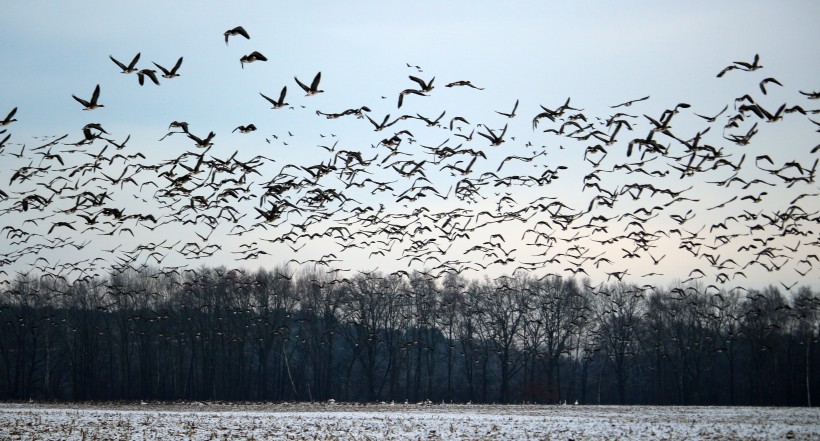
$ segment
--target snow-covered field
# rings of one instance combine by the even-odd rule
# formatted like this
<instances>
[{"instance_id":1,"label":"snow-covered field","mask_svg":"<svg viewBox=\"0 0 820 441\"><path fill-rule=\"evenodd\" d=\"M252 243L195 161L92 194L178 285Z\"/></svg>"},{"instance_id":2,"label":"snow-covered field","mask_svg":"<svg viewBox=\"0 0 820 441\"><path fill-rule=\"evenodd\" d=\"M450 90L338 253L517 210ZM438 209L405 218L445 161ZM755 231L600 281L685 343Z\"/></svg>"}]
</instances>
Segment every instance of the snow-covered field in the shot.
<instances>
[{"instance_id":1,"label":"snow-covered field","mask_svg":"<svg viewBox=\"0 0 820 441\"><path fill-rule=\"evenodd\" d=\"M756 440L771 439L820 440L820 410L805 408L694 407L614 406L439 405L272 404L224 404L202 403L167 404L0 404L0 440L360 440L526 440Z\"/></svg>"}]
</instances>

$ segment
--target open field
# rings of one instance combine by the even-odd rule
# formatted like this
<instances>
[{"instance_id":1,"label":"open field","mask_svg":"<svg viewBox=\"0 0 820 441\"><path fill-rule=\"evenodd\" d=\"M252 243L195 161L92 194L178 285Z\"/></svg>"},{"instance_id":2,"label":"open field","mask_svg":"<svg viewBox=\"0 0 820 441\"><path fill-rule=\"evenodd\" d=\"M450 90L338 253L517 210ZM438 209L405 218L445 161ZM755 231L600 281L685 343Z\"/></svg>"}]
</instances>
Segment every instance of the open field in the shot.
<instances>
[{"instance_id":1,"label":"open field","mask_svg":"<svg viewBox=\"0 0 820 441\"><path fill-rule=\"evenodd\" d=\"M536 440L592 440L639 439L756 440L773 439L820 440L820 410L807 408L599 406L451 405L429 405L279 404L217 404L209 403L141 404L31 404L0 404L0 440L263 440L267 439L374 440L440 439L445 440L529 439Z\"/></svg>"}]
</instances>

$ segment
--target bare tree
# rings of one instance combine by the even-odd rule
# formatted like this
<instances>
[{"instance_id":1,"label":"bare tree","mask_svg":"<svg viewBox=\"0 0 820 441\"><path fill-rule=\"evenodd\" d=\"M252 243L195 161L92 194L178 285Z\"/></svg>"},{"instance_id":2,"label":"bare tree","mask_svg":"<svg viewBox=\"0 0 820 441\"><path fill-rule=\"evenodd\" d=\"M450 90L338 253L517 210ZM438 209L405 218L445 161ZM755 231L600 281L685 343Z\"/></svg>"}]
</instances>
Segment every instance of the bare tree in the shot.
<instances>
[{"instance_id":1,"label":"bare tree","mask_svg":"<svg viewBox=\"0 0 820 441\"><path fill-rule=\"evenodd\" d=\"M491 350L495 353L498 360L500 381L499 390L499 402L506 403L509 399L509 391L511 379L523 366L524 353L518 349L520 330L524 325L527 312L527 306L524 291L526 280L522 278L503 277L495 280L493 284L486 287L483 293L483 308L484 325L489 336L488 340L491 344Z\"/></svg>"},{"instance_id":2,"label":"bare tree","mask_svg":"<svg viewBox=\"0 0 820 441\"><path fill-rule=\"evenodd\" d=\"M557 277L551 277L538 280L530 280L526 287L528 298L527 303L523 306L528 318L523 327L523 337L533 354L543 358L545 367L547 391L550 400L562 401L560 389L560 359L562 355L570 356L572 349L571 338L579 333L591 311L586 300L573 279L564 279Z\"/></svg>"},{"instance_id":3,"label":"bare tree","mask_svg":"<svg viewBox=\"0 0 820 441\"><path fill-rule=\"evenodd\" d=\"M618 402L625 405L627 401L626 389L629 378L630 362L636 354L637 346L637 328L643 313L643 293L640 289L621 283L604 287L595 292L595 304L596 320L598 324L597 334L600 346L614 366L618 395Z\"/></svg>"}]
</instances>

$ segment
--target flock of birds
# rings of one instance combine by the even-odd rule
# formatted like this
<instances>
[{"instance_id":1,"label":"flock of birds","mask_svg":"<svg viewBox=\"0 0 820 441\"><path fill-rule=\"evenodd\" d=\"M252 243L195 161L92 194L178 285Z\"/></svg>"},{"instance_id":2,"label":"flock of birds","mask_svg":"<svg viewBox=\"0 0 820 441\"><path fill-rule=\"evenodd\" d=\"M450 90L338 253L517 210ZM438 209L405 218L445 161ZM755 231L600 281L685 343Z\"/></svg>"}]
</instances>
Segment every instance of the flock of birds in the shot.
<instances>
[{"instance_id":1,"label":"flock of birds","mask_svg":"<svg viewBox=\"0 0 820 441\"><path fill-rule=\"evenodd\" d=\"M510 110L496 110L498 122L472 124L470 115L442 111L434 118L411 112L394 117L373 115L372 106L355 106L335 113L312 109L318 119L360 121L380 134L364 149L347 148L335 134L320 134L334 142L311 150L311 164L277 164L276 153L245 158L238 151L220 157L214 153L215 131L200 136L187 121L172 121L159 141L183 137L190 140L190 149L170 159L151 161L142 153L92 121L80 129L79 140L65 135L39 137L36 148L11 142L16 106L0 123L1 188L0 276L7 285L17 276L49 277L67 282L92 281L111 272L159 267L159 274L178 274L215 255L246 261L264 257L318 254L315 258L292 258L287 264L310 265L342 278L352 273L376 274L363 268L343 268L358 259L376 267L402 266L389 274L405 278L413 271L435 278L450 273L526 272L538 276L597 275L600 282L628 281L651 288L647 280L701 281L710 287L740 286L754 269L775 273L784 289L817 281L818 211L817 160L803 165L792 157L816 155L820 145L797 153L787 148L746 158L753 139L766 125L800 117L819 127L808 104L820 97L820 92L800 92L803 102L770 107L764 100L778 80L769 76L758 83L762 95L747 93L714 114L695 113L689 103L679 103L654 116L634 110L650 99L649 95L610 106L613 113L605 118L590 116L568 98L557 106L542 105L531 121L532 135L511 135L508 125L520 116L518 99ZM409 84L398 93L397 110L440 92L434 77L422 79L422 68L408 64ZM139 67L140 53L127 64L110 57L121 73L160 84L156 70ZM736 61L718 73L719 78L763 69L757 54L752 62ZM98 83L89 98L71 95L87 111L104 108L105 96ZM260 95L272 109L291 109L286 85L276 98ZM320 93L321 71L307 84L293 77L307 98ZM181 56L170 70L153 62L165 80L183 77ZM268 150L297 140L290 131L287 136L264 135ZM445 88L462 87L474 94L484 90L465 79L446 83ZM688 134L673 129L672 122L681 119L703 128ZM251 35L241 26L224 32L225 43ZM240 58L241 67L268 59L255 50ZM554 189L561 176L578 177L571 191ZM258 131L256 124L236 126L233 137ZM671 269L661 272L663 259L674 261ZM725 198L705 205L714 196Z\"/></svg>"}]
</instances>

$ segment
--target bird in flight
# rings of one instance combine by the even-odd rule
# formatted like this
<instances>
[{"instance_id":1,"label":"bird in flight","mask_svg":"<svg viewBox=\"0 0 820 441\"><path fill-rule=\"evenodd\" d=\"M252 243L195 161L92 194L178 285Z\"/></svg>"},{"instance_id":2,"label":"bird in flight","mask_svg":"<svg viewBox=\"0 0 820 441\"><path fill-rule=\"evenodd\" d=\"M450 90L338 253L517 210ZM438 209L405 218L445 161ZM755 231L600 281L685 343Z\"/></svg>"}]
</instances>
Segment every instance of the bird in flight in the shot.
<instances>
[{"instance_id":1,"label":"bird in flight","mask_svg":"<svg viewBox=\"0 0 820 441\"><path fill-rule=\"evenodd\" d=\"M4 120L0 120L0 126L4 126L8 125L12 122L17 121L16 119L12 119L15 114L17 110L17 107L14 107L5 118Z\"/></svg>"},{"instance_id":2,"label":"bird in flight","mask_svg":"<svg viewBox=\"0 0 820 441\"><path fill-rule=\"evenodd\" d=\"M172 69L169 70L162 66L154 62L153 64L163 72L162 77L168 79L180 76L177 72L181 65L184 57L180 57Z\"/></svg>"},{"instance_id":3,"label":"bird in flight","mask_svg":"<svg viewBox=\"0 0 820 441\"><path fill-rule=\"evenodd\" d=\"M645 97L628 101L627 101L623 103L612 106L609 108L627 107L631 106L634 103L646 100L650 98L650 96L645 96Z\"/></svg>"},{"instance_id":4,"label":"bird in flight","mask_svg":"<svg viewBox=\"0 0 820 441\"><path fill-rule=\"evenodd\" d=\"M450 87L461 86L467 86L476 89L480 90L484 90L484 88L481 88L474 85L468 80L462 80L458 81L452 82L444 86L450 88Z\"/></svg>"},{"instance_id":5,"label":"bird in flight","mask_svg":"<svg viewBox=\"0 0 820 441\"><path fill-rule=\"evenodd\" d=\"M240 35L244 37L249 40L250 37L246 30L241 26L236 27L228 30L224 33L224 37L226 45L228 45L229 37L233 36Z\"/></svg>"},{"instance_id":6,"label":"bird in flight","mask_svg":"<svg viewBox=\"0 0 820 441\"><path fill-rule=\"evenodd\" d=\"M141 54L137 53L136 55L128 65L126 65L117 60L110 55L109 57L113 62L119 66L122 71L122 73L127 74L137 72L136 64L139 59Z\"/></svg>"},{"instance_id":7,"label":"bird in flight","mask_svg":"<svg viewBox=\"0 0 820 441\"><path fill-rule=\"evenodd\" d=\"M754 58L752 63L737 61L733 62L733 64L728 66L718 73L717 75L718 79L731 70L738 69L746 71L753 71L762 68L763 66L759 64L759 54L756 54Z\"/></svg>"},{"instance_id":8,"label":"bird in flight","mask_svg":"<svg viewBox=\"0 0 820 441\"><path fill-rule=\"evenodd\" d=\"M505 125L500 135L496 136L494 132L490 128L485 126L489 134L485 134L480 132L478 134L486 138L491 142L491 146L498 146L505 141L503 138L505 134L507 129L507 125Z\"/></svg>"},{"instance_id":9,"label":"bird in flight","mask_svg":"<svg viewBox=\"0 0 820 441\"><path fill-rule=\"evenodd\" d=\"M73 98L84 106L84 110L92 110L101 107L105 106L97 103L100 93L100 88L99 83L95 88L90 101L87 101L76 96L77 95L72 95Z\"/></svg>"},{"instance_id":10,"label":"bird in flight","mask_svg":"<svg viewBox=\"0 0 820 441\"><path fill-rule=\"evenodd\" d=\"M203 148L209 147L214 144L212 144L212 140L216 134L211 130L206 138L202 139L190 133L186 132L189 138L195 142L197 146Z\"/></svg>"},{"instance_id":11,"label":"bird in flight","mask_svg":"<svg viewBox=\"0 0 820 441\"><path fill-rule=\"evenodd\" d=\"M514 118L512 117L516 116L516 111L518 107L519 101L520 100L516 100L512 112L508 113L500 112L501 111L496 111L496 113L500 114L509 118Z\"/></svg>"},{"instance_id":12,"label":"bird in flight","mask_svg":"<svg viewBox=\"0 0 820 441\"><path fill-rule=\"evenodd\" d=\"M429 92L434 88L433 83L435 79L435 77L434 77L428 82L426 82L419 78L414 76L409 76L410 79L415 82L419 84L420 90L423 92Z\"/></svg>"},{"instance_id":13,"label":"bird in flight","mask_svg":"<svg viewBox=\"0 0 820 441\"><path fill-rule=\"evenodd\" d=\"M388 127L394 124L399 120L397 119L392 122L388 123L389 117L390 119L390 114L387 114L381 123L378 123L367 115L364 116L371 122L375 128L374 131L380 131L387 127Z\"/></svg>"},{"instance_id":14,"label":"bird in flight","mask_svg":"<svg viewBox=\"0 0 820 441\"><path fill-rule=\"evenodd\" d=\"M423 96L427 96L426 94L419 90L413 89L406 89L401 92L400 93L398 99L398 108L401 108L403 103L404 97L405 95L412 94Z\"/></svg>"},{"instance_id":15,"label":"bird in flight","mask_svg":"<svg viewBox=\"0 0 820 441\"><path fill-rule=\"evenodd\" d=\"M811 92L799 91L799 93L805 96L809 99L820 99L820 92L814 91Z\"/></svg>"},{"instance_id":16,"label":"bird in flight","mask_svg":"<svg viewBox=\"0 0 820 441\"><path fill-rule=\"evenodd\" d=\"M782 87L782 85L777 79L769 77L770 78L766 78L759 83L759 86L763 94L766 95L767 91L765 85L769 83L773 83L778 85Z\"/></svg>"},{"instance_id":17,"label":"bird in flight","mask_svg":"<svg viewBox=\"0 0 820 441\"><path fill-rule=\"evenodd\" d=\"M277 100L271 98L261 93L259 94L272 104L272 109L279 109L288 105L288 103L284 102L288 87L284 86L280 93L279 99Z\"/></svg>"},{"instance_id":18,"label":"bird in flight","mask_svg":"<svg viewBox=\"0 0 820 441\"><path fill-rule=\"evenodd\" d=\"M704 119L709 122L713 122L728 109L728 103L719 113L713 116L706 116L695 113L695 115L699 117Z\"/></svg>"},{"instance_id":19,"label":"bird in flight","mask_svg":"<svg viewBox=\"0 0 820 441\"><path fill-rule=\"evenodd\" d=\"M294 78L298 85L306 92L306 96L311 96L320 93L324 92L323 90L319 90L318 87L321 77L321 72L318 72L315 76L312 82L310 88L301 82L298 78L294 76Z\"/></svg>"},{"instance_id":20,"label":"bird in flight","mask_svg":"<svg viewBox=\"0 0 820 441\"><path fill-rule=\"evenodd\" d=\"M246 126L241 125L235 128L232 132L240 131L240 133L249 133L257 130L256 126L253 124L249 124Z\"/></svg>"},{"instance_id":21,"label":"bird in flight","mask_svg":"<svg viewBox=\"0 0 820 441\"><path fill-rule=\"evenodd\" d=\"M250 63L256 61L269 61L264 55L257 51L254 51L249 54L241 57L240 62L243 69L245 63Z\"/></svg>"},{"instance_id":22,"label":"bird in flight","mask_svg":"<svg viewBox=\"0 0 820 441\"><path fill-rule=\"evenodd\" d=\"M144 85L146 75L155 85L160 85L160 84L156 75L156 71L151 69L143 69L137 72L138 81L141 86Z\"/></svg>"}]
</instances>

